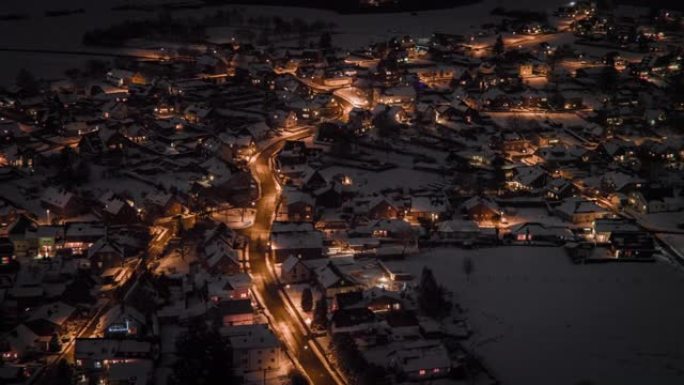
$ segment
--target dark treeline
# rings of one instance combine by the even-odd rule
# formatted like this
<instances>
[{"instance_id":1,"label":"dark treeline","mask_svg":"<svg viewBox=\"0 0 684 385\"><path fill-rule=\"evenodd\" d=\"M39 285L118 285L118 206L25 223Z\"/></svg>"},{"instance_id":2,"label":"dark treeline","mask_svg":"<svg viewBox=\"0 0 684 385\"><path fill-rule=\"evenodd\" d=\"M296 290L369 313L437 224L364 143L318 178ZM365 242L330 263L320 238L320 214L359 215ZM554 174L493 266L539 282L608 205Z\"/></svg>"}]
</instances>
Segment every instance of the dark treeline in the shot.
<instances>
[{"instance_id":1,"label":"dark treeline","mask_svg":"<svg viewBox=\"0 0 684 385\"><path fill-rule=\"evenodd\" d=\"M376 12L380 13L391 12L412 12L443 8L449 8L479 2L479 0L408 0L378 1L383 4L380 6L367 6L360 0L338 0L332 1L310 0L291 0L284 4L282 0L203 0L208 4L216 5L229 4L263 5L284 6L282 5L325 9L336 11L342 13L372 13Z\"/></svg>"}]
</instances>

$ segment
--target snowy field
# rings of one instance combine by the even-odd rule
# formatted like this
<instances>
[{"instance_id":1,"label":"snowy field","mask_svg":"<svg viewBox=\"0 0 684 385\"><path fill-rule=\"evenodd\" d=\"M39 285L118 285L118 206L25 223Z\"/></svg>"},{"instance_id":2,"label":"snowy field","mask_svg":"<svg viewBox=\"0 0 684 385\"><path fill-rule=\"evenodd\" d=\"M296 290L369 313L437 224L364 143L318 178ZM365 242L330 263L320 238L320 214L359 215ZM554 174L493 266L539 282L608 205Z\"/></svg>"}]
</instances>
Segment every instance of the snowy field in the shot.
<instances>
[{"instance_id":1,"label":"snowy field","mask_svg":"<svg viewBox=\"0 0 684 385\"><path fill-rule=\"evenodd\" d=\"M456 249L438 249L424 252L405 261L389 262L389 266L411 272L418 276L424 265L431 267L439 281L455 293L455 299L464 307L475 334L468 342L504 384L543 384L574 385L579 383L604 384L647 384L672 385L684 383L684 308L679 294L684 292L684 275L664 263L572 265L561 248L531 247L503 247L491 249L466 250ZM474 270L468 282L462 268L464 256L472 256Z\"/></svg>"},{"instance_id":2,"label":"snowy field","mask_svg":"<svg viewBox=\"0 0 684 385\"><path fill-rule=\"evenodd\" d=\"M367 171L348 167L334 166L321 170L321 174L328 180L338 174L342 174L351 177L354 184L361 192L368 194L379 192L386 189L402 188L409 189L419 189L444 184L444 178L436 174L405 168L397 168L379 172Z\"/></svg>"},{"instance_id":3,"label":"snowy field","mask_svg":"<svg viewBox=\"0 0 684 385\"><path fill-rule=\"evenodd\" d=\"M108 51L97 47L83 47L81 43L83 32L121 22L127 19L144 19L155 17L155 13L134 11L111 11L111 7L125 2L121 0L63 0L52 2L41 0L1 0L0 5L0 14L17 13L28 14L30 19L11 21L0 21L0 48L47 49ZM408 34L415 36L430 36L434 31L457 33L479 28L479 24L493 18L488 14L494 7L507 5L503 0L484 0L480 3L443 10L420 12L415 15L409 13L356 15L342 15L329 11L303 8L241 5L237 7L244 9L247 16L279 16L285 18L300 18L311 21L318 20L336 23L339 28L333 39L334 44L348 48L354 48L393 37ZM0 85L13 81L20 68L28 68L44 77L51 78L61 77L65 69L80 66L88 57L55 55L28 55L24 53L0 52L0 59L3 63L3 70L0 74ZM528 9L535 7L545 9L553 9L563 1L554 0L520 0L515 3L515 8ZM212 14L218 10L232 8L237 6L226 6L173 12L176 17ZM83 8L85 13L59 17L44 17L46 10ZM162 0L141 0L133 3L138 4L166 2ZM226 38L217 28L217 35L211 37L218 41Z\"/></svg>"}]
</instances>

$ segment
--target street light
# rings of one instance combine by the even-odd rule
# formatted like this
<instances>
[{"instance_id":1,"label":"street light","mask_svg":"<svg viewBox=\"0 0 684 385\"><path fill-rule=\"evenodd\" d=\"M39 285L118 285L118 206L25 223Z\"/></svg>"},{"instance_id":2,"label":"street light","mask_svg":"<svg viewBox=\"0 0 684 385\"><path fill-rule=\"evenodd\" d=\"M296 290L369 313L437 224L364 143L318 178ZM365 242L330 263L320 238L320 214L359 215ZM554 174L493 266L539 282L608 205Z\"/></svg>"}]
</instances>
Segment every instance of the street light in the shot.
<instances>
[{"instance_id":1,"label":"street light","mask_svg":"<svg viewBox=\"0 0 684 385\"><path fill-rule=\"evenodd\" d=\"M47 223L49 226L50 222L50 210L48 209L46 209L47 219Z\"/></svg>"}]
</instances>

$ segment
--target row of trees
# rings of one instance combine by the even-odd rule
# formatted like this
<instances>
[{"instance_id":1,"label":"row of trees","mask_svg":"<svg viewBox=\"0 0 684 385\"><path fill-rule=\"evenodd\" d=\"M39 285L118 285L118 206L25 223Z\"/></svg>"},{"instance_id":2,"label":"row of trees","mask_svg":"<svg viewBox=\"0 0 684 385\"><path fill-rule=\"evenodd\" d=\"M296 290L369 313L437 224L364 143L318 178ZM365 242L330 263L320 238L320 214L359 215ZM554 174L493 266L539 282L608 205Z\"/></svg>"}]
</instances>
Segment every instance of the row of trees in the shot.
<instances>
[{"instance_id":1,"label":"row of trees","mask_svg":"<svg viewBox=\"0 0 684 385\"><path fill-rule=\"evenodd\" d=\"M328 32L336 27L334 23L317 20L309 22L301 18L286 20L278 16L269 17L263 16L245 18L242 12L238 10L231 11L219 11L211 15L201 18L174 18L169 11L160 12L157 17L143 20L129 21L113 25L105 29L97 29L89 31L84 34L83 41L85 45L120 45L127 40L137 38L161 38L166 40L187 41L198 41L207 37L207 28L215 26L226 27L237 27L236 35L242 40L249 41L256 41L267 45L271 36L279 37L296 35L301 37ZM329 45L329 35L322 37L321 42Z\"/></svg>"}]
</instances>

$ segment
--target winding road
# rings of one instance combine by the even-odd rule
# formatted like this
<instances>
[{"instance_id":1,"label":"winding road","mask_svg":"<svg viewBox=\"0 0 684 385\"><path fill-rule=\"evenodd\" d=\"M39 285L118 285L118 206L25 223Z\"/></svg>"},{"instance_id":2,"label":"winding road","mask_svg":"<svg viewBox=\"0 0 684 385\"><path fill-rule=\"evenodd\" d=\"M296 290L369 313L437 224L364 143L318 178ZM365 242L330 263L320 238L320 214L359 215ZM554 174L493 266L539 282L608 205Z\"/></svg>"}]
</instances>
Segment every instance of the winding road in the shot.
<instances>
[{"instance_id":1,"label":"winding road","mask_svg":"<svg viewBox=\"0 0 684 385\"><path fill-rule=\"evenodd\" d=\"M271 160L282 148L286 140L297 140L312 134L308 131L284 138L265 148L250 164L253 177L259 181L261 188L261 198L256 204L256 215L254 225L244 232L250 238L249 255L250 270L254 283L252 289L256 291L256 296L269 313L274 330L284 339L292 358L296 360L314 385L334 385L338 383L322 359L309 346L309 336L303 331L294 315L288 312L287 306L280 294L280 290L266 262L266 246L280 193L280 188L275 179L271 165Z\"/></svg>"}]
</instances>

